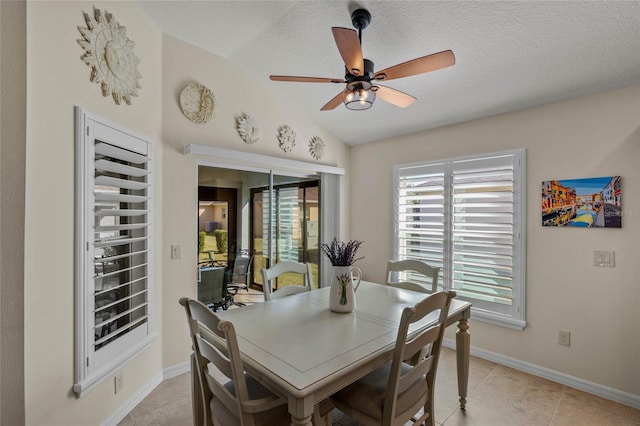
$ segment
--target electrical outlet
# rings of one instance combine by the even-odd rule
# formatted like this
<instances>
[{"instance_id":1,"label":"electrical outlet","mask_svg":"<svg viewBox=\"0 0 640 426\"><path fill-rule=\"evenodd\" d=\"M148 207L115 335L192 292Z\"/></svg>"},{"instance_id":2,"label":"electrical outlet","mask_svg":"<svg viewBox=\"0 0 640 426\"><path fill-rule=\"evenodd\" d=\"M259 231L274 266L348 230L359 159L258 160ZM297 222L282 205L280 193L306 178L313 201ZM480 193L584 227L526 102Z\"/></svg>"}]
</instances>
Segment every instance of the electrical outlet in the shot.
<instances>
[{"instance_id":1,"label":"electrical outlet","mask_svg":"<svg viewBox=\"0 0 640 426\"><path fill-rule=\"evenodd\" d=\"M114 378L114 390L116 394L123 389L124 383L124 374L121 370L121 372L117 373L115 377Z\"/></svg>"},{"instance_id":2,"label":"electrical outlet","mask_svg":"<svg viewBox=\"0 0 640 426\"><path fill-rule=\"evenodd\" d=\"M179 245L172 245L171 248L171 259L181 259L181 246Z\"/></svg>"},{"instance_id":3,"label":"electrical outlet","mask_svg":"<svg viewBox=\"0 0 640 426\"><path fill-rule=\"evenodd\" d=\"M570 345L570 332L560 330L558 334L558 344L561 345L569 347Z\"/></svg>"}]
</instances>

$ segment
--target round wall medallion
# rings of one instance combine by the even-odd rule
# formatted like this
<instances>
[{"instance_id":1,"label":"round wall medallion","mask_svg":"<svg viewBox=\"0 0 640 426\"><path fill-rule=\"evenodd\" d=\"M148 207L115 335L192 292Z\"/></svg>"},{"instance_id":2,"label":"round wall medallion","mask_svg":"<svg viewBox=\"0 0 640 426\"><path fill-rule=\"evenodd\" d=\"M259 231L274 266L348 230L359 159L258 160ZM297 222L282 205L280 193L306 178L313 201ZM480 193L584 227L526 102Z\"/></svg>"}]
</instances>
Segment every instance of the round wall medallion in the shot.
<instances>
[{"instance_id":1,"label":"round wall medallion","mask_svg":"<svg viewBox=\"0 0 640 426\"><path fill-rule=\"evenodd\" d=\"M311 156L317 160L322 159L325 153L325 143L319 136L315 136L310 139L309 145L309 152Z\"/></svg>"},{"instance_id":2,"label":"round wall medallion","mask_svg":"<svg viewBox=\"0 0 640 426\"><path fill-rule=\"evenodd\" d=\"M256 143L259 139L259 130L255 121L252 117L244 113L237 117L236 118L236 128L238 133L245 143L250 144Z\"/></svg>"},{"instance_id":3,"label":"round wall medallion","mask_svg":"<svg viewBox=\"0 0 640 426\"><path fill-rule=\"evenodd\" d=\"M191 121L198 124L204 124L210 120L215 114L215 97L210 89L199 83L189 83L182 91L180 95L180 104L183 114Z\"/></svg>"},{"instance_id":4,"label":"round wall medallion","mask_svg":"<svg viewBox=\"0 0 640 426\"><path fill-rule=\"evenodd\" d=\"M290 152L296 144L295 140L296 136L295 132L288 126L284 125L278 129L278 139L280 148L285 152Z\"/></svg>"},{"instance_id":5,"label":"round wall medallion","mask_svg":"<svg viewBox=\"0 0 640 426\"><path fill-rule=\"evenodd\" d=\"M85 51L81 58L92 69L90 81L100 83L103 96L111 95L118 106L123 99L127 105L131 105L131 96L138 96L137 89L141 87L138 80L142 77L137 68L140 60L134 53L135 43L127 38L125 27L120 25L113 15L107 12L102 13L99 9L94 8L94 18L85 12L83 13L87 27L77 27L84 38L76 40Z\"/></svg>"}]
</instances>

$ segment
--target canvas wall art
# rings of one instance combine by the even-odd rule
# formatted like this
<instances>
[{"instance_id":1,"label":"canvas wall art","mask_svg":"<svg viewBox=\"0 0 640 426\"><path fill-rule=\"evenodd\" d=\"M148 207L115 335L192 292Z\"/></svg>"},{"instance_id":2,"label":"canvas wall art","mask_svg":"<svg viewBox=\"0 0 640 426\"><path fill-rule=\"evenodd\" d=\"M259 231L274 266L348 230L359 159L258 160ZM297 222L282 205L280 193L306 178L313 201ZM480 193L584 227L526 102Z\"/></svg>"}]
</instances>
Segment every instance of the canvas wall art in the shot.
<instances>
[{"instance_id":1,"label":"canvas wall art","mask_svg":"<svg viewBox=\"0 0 640 426\"><path fill-rule=\"evenodd\" d=\"M621 228L621 176L616 176L603 177L557 180L543 181L541 189L542 201L542 226L553 226Z\"/></svg>"}]
</instances>

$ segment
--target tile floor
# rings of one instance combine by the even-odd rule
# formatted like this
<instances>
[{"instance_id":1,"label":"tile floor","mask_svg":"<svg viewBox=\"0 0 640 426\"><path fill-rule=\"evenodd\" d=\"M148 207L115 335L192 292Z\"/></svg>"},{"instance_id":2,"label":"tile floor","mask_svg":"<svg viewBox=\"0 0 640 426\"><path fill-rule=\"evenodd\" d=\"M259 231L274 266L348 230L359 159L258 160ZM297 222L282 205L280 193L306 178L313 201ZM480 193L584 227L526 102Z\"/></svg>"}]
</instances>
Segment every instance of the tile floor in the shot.
<instances>
[{"instance_id":1,"label":"tile floor","mask_svg":"<svg viewBox=\"0 0 640 426\"><path fill-rule=\"evenodd\" d=\"M443 348L437 375L435 393L435 419L438 426L533 426L542 425L565 426L640 426L640 410L614 402L541 378L474 357L471 358L467 410L462 412L458 405L455 351ZM162 383L123 419L119 426L165 425L178 426L192 424L192 415L189 372ZM357 422L334 409L333 426L357 426ZM251 303L262 301L262 293L252 292L239 296L236 300Z\"/></svg>"}]
</instances>

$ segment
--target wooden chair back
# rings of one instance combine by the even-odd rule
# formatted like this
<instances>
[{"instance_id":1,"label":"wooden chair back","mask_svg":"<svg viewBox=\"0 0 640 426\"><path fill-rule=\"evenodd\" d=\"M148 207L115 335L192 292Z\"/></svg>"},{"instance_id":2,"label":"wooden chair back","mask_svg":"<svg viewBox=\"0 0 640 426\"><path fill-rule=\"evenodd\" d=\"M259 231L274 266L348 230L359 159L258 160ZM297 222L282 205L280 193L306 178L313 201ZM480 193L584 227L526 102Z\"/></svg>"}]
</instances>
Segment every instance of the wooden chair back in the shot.
<instances>
[{"instance_id":1,"label":"wooden chair back","mask_svg":"<svg viewBox=\"0 0 640 426\"><path fill-rule=\"evenodd\" d=\"M440 268L433 267L423 261L417 260L402 260L400 261L388 261L387 265L386 280L388 285L399 288L431 294L436 292L439 278ZM397 274L402 274L406 277L413 275L414 280L405 279L403 280L395 280L391 277Z\"/></svg>"},{"instance_id":2,"label":"wooden chair back","mask_svg":"<svg viewBox=\"0 0 640 426\"><path fill-rule=\"evenodd\" d=\"M202 303L188 298L182 298L178 301L186 310L195 358L196 378L199 383L199 388L203 414L202 418L203 424L235 424L251 426L255 424L254 416L281 406L286 414L286 402L269 393L262 392L262 398L250 399L247 381L244 371L234 327L231 322L223 320ZM220 407L220 412L212 412L212 405ZM213 373L210 369L209 364L213 365L217 371Z\"/></svg>"},{"instance_id":3,"label":"wooden chair back","mask_svg":"<svg viewBox=\"0 0 640 426\"><path fill-rule=\"evenodd\" d=\"M273 265L270 269L262 268L261 272L263 280L263 290L265 301L272 299L284 297L306 291L311 291L313 282L311 264L291 261L283 261ZM291 284L284 286L274 291L273 281L285 273L290 273L301 274L303 281L303 285Z\"/></svg>"},{"instance_id":4,"label":"wooden chair back","mask_svg":"<svg viewBox=\"0 0 640 426\"><path fill-rule=\"evenodd\" d=\"M433 424L434 385L442 341L451 299L457 294L452 291L435 293L427 297L414 306L405 308L401 317L389 378L383 411L383 424L396 424L404 418L413 416L424 406L424 414L414 423L421 424L431 417L429 424ZM408 332L410 325L425 319L430 315L434 317L434 321L429 327L415 335L409 337ZM426 379L427 383L427 395L422 395L418 392L411 392L417 382ZM409 406L401 413L397 412L398 405ZM410 367L405 361L413 360ZM406 399L400 404L399 399Z\"/></svg>"}]
</instances>

